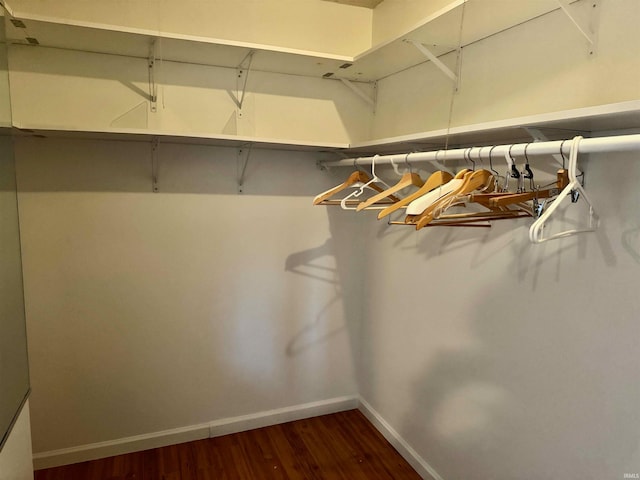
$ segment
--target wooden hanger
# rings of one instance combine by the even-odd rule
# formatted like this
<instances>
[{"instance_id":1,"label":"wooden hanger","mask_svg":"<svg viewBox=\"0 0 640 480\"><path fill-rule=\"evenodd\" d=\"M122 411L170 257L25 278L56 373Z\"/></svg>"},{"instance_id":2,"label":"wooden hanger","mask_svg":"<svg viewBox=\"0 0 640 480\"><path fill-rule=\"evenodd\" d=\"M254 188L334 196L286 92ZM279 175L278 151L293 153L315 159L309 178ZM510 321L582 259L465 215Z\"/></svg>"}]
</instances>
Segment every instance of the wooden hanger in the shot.
<instances>
[{"instance_id":1,"label":"wooden hanger","mask_svg":"<svg viewBox=\"0 0 640 480\"><path fill-rule=\"evenodd\" d=\"M504 207L515 204L523 203L531 200L551 198L557 196L562 189L568 185L569 181L568 171L564 169L557 170L557 178L555 188L538 190L537 191L514 193L510 192L492 193L477 193L471 194L470 201L480 203L488 207Z\"/></svg>"},{"instance_id":2,"label":"wooden hanger","mask_svg":"<svg viewBox=\"0 0 640 480\"><path fill-rule=\"evenodd\" d=\"M356 170L341 184L326 191L316 196L313 201L313 205L327 205L340 206L342 202L342 199L332 199L333 196L349 188L361 188L366 185L367 187L381 193L384 190L375 183L371 183L371 177L365 172L361 170ZM357 207L361 203L360 199L347 200L349 206ZM392 196L385 202L389 204L399 200L398 198Z\"/></svg>"},{"instance_id":3,"label":"wooden hanger","mask_svg":"<svg viewBox=\"0 0 640 480\"><path fill-rule=\"evenodd\" d=\"M388 197L393 196L391 195L410 186L422 187L425 183L420 176L412 172L404 173L399 182L390 188L371 197L365 201L359 204L356 210L360 211Z\"/></svg>"},{"instance_id":4,"label":"wooden hanger","mask_svg":"<svg viewBox=\"0 0 640 480\"><path fill-rule=\"evenodd\" d=\"M410 215L404 220L408 223L415 224L417 230L422 228L434 220L434 213L437 208L440 212L453 205L461 203L461 198L476 190L486 188L493 183L493 176L490 171L482 169L465 173L461 183L457 183L455 189L437 199L430 205L419 215ZM456 218L464 218L460 216Z\"/></svg>"},{"instance_id":5,"label":"wooden hanger","mask_svg":"<svg viewBox=\"0 0 640 480\"><path fill-rule=\"evenodd\" d=\"M534 216L532 208L525 204L526 196L536 192L528 192L524 194L500 193L475 193L472 189L483 190L487 187L491 188L493 181L490 172L485 171L480 174L474 173L465 175L465 184L456 192L451 193L437 202L421 215L406 220L411 224L415 224L417 230L426 226L449 225L460 221L459 225L468 225L475 222L479 222L528 217ZM488 212L478 212L442 215L442 212L451 206L468 202L472 200L487 208ZM566 172L558 171L558 184L562 184L566 177ZM496 200L508 198L512 201L500 202ZM548 193L553 193L553 188ZM507 208L508 205L515 208Z\"/></svg>"},{"instance_id":6,"label":"wooden hanger","mask_svg":"<svg viewBox=\"0 0 640 480\"><path fill-rule=\"evenodd\" d=\"M411 202L407 207L407 216L405 220L408 223L413 223L413 219L417 218L428 210L432 206L442 199L459 190L464 183L465 175L470 174L472 171L468 169L463 169L446 183Z\"/></svg>"},{"instance_id":7,"label":"wooden hanger","mask_svg":"<svg viewBox=\"0 0 640 480\"><path fill-rule=\"evenodd\" d=\"M316 196L313 201L313 205L327 204L326 201L327 201L336 194L350 187L357 186L360 184L364 184L370 181L370 177L364 172L360 170L357 170L352 173L349 176L343 183L324 192Z\"/></svg>"},{"instance_id":8,"label":"wooden hanger","mask_svg":"<svg viewBox=\"0 0 640 480\"><path fill-rule=\"evenodd\" d=\"M469 184L465 185L455 197L450 197L447 202L441 201L432 211L433 219L468 219L474 217L492 219L512 218L523 216L533 216L533 209L524 203L531 200L556 197L562 189L569 183L568 170L560 169L557 173L557 179L555 188L526 192L515 193L509 192L494 192L484 193L472 192L466 198L462 198L462 191L469 188ZM481 204L490 211L470 214L447 215L441 216L441 212L456 202L461 203L473 202ZM509 205L516 209L508 209Z\"/></svg>"},{"instance_id":9,"label":"wooden hanger","mask_svg":"<svg viewBox=\"0 0 640 480\"><path fill-rule=\"evenodd\" d=\"M364 192L366 188L371 188L379 193L390 188L390 187L387 183L376 175L375 166L376 168L376 161L379 156L378 154L372 158L371 165L371 179L359 188L348 195L341 200L340 203L341 208L347 210L357 210L358 205L361 203L360 197ZM389 194L389 198L382 199L379 203L388 204L398 201L398 198ZM367 208L382 208L378 206L375 207L371 206Z\"/></svg>"},{"instance_id":10,"label":"wooden hanger","mask_svg":"<svg viewBox=\"0 0 640 480\"><path fill-rule=\"evenodd\" d=\"M447 182L414 200L407 206L407 214L411 216L421 215L427 208L440 199L448 194L457 190L464 184L465 175L466 175L472 171L468 169L464 169L459 172Z\"/></svg>"},{"instance_id":11,"label":"wooden hanger","mask_svg":"<svg viewBox=\"0 0 640 480\"><path fill-rule=\"evenodd\" d=\"M378 215L378 219L381 219L400 209L435 189L449 182L454 178L450 173L442 171L437 171L431 175L417 191L410 195L398 201L382 210Z\"/></svg>"}]
</instances>

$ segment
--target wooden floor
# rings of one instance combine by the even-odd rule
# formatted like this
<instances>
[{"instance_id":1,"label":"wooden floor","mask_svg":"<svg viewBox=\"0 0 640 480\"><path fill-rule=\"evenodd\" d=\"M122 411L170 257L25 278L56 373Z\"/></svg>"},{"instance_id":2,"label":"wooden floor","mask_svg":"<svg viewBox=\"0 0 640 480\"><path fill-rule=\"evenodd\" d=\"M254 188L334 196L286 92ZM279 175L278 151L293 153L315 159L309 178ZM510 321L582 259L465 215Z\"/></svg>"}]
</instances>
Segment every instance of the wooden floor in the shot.
<instances>
[{"instance_id":1,"label":"wooden floor","mask_svg":"<svg viewBox=\"0 0 640 480\"><path fill-rule=\"evenodd\" d=\"M268 480L274 479L305 480L382 480L387 479L412 480L421 478L357 409L345 412L323 416L235 434L66 466L36 471L35 480Z\"/></svg>"}]
</instances>

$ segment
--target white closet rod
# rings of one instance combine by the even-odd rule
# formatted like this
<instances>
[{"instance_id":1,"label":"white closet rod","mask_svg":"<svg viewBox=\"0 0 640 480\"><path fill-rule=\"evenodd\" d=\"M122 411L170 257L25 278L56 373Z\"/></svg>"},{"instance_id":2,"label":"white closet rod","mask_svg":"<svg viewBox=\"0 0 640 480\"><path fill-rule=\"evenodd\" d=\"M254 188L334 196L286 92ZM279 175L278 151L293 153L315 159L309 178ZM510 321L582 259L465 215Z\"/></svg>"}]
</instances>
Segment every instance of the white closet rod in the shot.
<instances>
[{"instance_id":1,"label":"white closet rod","mask_svg":"<svg viewBox=\"0 0 640 480\"><path fill-rule=\"evenodd\" d=\"M406 161L413 163L418 162L429 162L451 160L489 160L489 153L494 161L504 157L510 153L512 157L523 157L526 151L527 157L558 154L562 151L566 155L570 154L571 140L555 141L477 147L472 147L460 149L444 150L425 152L417 152L370 157L352 158L334 161L320 162L323 167L349 167L370 165L375 157L375 165L389 164L394 163L398 165ZM579 145L579 153L583 154L594 153L604 153L640 150L640 133L631 135L625 135L583 139Z\"/></svg>"}]
</instances>

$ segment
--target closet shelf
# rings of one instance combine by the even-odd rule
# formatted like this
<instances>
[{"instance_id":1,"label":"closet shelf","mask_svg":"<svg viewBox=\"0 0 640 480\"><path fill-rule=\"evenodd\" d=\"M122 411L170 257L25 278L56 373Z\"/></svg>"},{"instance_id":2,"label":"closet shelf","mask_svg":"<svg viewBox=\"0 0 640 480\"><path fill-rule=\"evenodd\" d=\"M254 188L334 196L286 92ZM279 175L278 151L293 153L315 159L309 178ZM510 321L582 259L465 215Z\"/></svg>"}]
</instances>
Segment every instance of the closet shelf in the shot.
<instances>
[{"instance_id":1,"label":"closet shelf","mask_svg":"<svg viewBox=\"0 0 640 480\"><path fill-rule=\"evenodd\" d=\"M120 27L106 24L74 22L67 19L39 16L12 10L13 15L23 23L26 28L19 28L9 22L7 29L9 42L47 47L148 58L152 40L160 39L157 55L162 60L236 68L251 51L255 51L252 70L317 77L328 77L354 81L371 82L425 62L425 56L410 41L423 43L438 57L455 50L459 44L468 45L499 32L560 8L557 0L540 0L533 2L500 2L499 9L493 0L454 0L438 11L423 19L403 34L387 40L354 56L341 55L175 33ZM464 16L464 26L460 28ZM589 3L582 0L576 3Z\"/></svg>"},{"instance_id":2,"label":"closet shelf","mask_svg":"<svg viewBox=\"0 0 640 480\"><path fill-rule=\"evenodd\" d=\"M350 144L349 154L390 153L436 149L445 147L464 147L476 145L506 143L523 143L532 142L531 129L538 129L551 141L579 134L590 134L594 132L604 132L624 130L640 130L640 100L624 102L548 113L455 127L355 143Z\"/></svg>"},{"instance_id":3,"label":"closet shelf","mask_svg":"<svg viewBox=\"0 0 640 480\"><path fill-rule=\"evenodd\" d=\"M24 125L14 124L16 135L62 138L80 138L147 142L156 137L163 143L196 144L237 148L250 144L257 148L282 150L343 152L350 155L355 154L393 153L444 148L446 143L449 148L505 143L532 143L531 129L540 130L550 141L580 134L591 136L593 132L606 132L626 130L640 130L640 100L561 111L456 127L368 141L355 143L321 142L215 134L199 132L174 132L139 129L109 129L101 131L63 127Z\"/></svg>"},{"instance_id":4,"label":"closet shelf","mask_svg":"<svg viewBox=\"0 0 640 480\"><path fill-rule=\"evenodd\" d=\"M18 136L29 136L41 138L73 138L103 140L111 140L141 142L148 142L156 138L163 143L188 144L238 148L250 145L255 148L302 151L326 151L345 150L350 146L346 143L314 142L307 142L298 140L282 139L190 132L191 133L143 130L139 129L112 129L101 131L95 131L66 128L58 128L38 126L14 125L14 134Z\"/></svg>"}]
</instances>

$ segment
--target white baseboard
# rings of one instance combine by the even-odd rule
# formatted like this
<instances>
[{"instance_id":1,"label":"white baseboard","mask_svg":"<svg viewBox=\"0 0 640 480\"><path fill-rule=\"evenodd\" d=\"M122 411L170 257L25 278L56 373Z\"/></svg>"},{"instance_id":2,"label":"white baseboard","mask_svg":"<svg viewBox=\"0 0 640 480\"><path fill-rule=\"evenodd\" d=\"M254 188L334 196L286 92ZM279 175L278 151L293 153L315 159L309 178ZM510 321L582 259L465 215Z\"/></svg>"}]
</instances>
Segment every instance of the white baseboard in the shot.
<instances>
[{"instance_id":1,"label":"white baseboard","mask_svg":"<svg viewBox=\"0 0 640 480\"><path fill-rule=\"evenodd\" d=\"M71 464L139 451L201 439L208 438L209 430L209 424L203 424L185 427L107 441L33 454L34 470Z\"/></svg>"},{"instance_id":2,"label":"white baseboard","mask_svg":"<svg viewBox=\"0 0 640 480\"><path fill-rule=\"evenodd\" d=\"M254 414L230 418L217 421L211 423L209 434L211 438L215 437L293 421L323 415L359 408L359 400L357 396L346 396L337 398L262 412Z\"/></svg>"},{"instance_id":3,"label":"white baseboard","mask_svg":"<svg viewBox=\"0 0 640 480\"><path fill-rule=\"evenodd\" d=\"M332 399L261 412L254 414L218 420L204 424L190 426L91 444L33 454L34 470L65 465L139 451L224 435L316 416L358 408L359 401L357 396L346 396Z\"/></svg>"},{"instance_id":4,"label":"white baseboard","mask_svg":"<svg viewBox=\"0 0 640 480\"><path fill-rule=\"evenodd\" d=\"M361 397L359 399L359 409L385 438L418 473L424 479L443 480L441 476L394 430L370 404Z\"/></svg>"}]
</instances>

